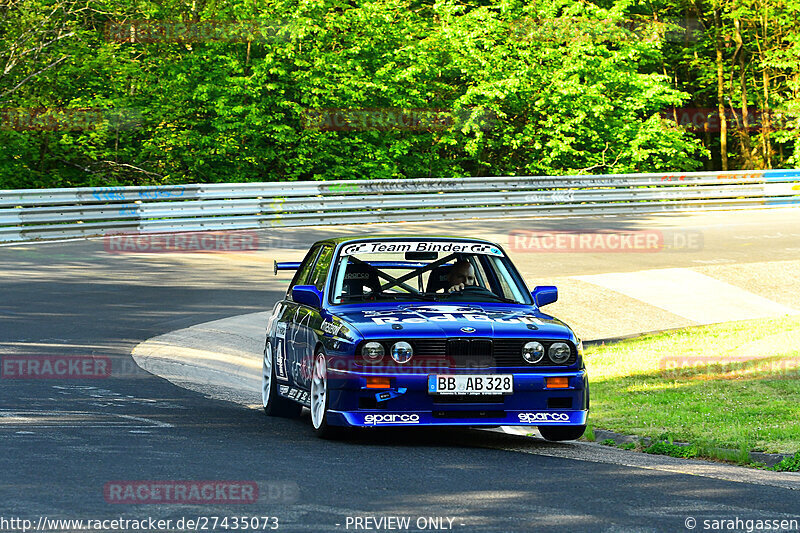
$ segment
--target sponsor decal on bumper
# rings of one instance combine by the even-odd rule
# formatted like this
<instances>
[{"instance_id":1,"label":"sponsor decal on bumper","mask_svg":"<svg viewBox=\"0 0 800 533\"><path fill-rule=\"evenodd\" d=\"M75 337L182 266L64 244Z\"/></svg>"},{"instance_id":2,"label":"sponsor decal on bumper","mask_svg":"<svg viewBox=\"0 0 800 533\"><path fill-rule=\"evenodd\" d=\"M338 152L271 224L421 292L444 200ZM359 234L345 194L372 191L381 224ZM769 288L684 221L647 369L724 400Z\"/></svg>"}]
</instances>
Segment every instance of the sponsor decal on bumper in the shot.
<instances>
[{"instance_id":1,"label":"sponsor decal on bumper","mask_svg":"<svg viewBox=\"0 0 800 533\"><path fill-rule=\"evenodd\" d=\"M393 414L368 414L364 416L364 424L371 425L394 424L418 424L420 421L420 416L417 414L399 414L395 413Z\"/></svg>"},{"instance_id":2,"label":"sponsor decal on bumper","mask_svg":"<svg viewBox=\"0 0 800 533\"><path fill-rule=\"evenodd\" d=\"M563 422L567 423L570 422L570 417L567 413L539 412L526 412L517 414L520 423L531 424L546 422Z\"/></svg>"},{"instance_id":3,"label":"sponsor decal on bumper","mask_svg":"<svg viewBox=\"0 0 800 533\"><path fill-rule=\"evenodd\" d=\"M457 416L458 411L453 411L454 415L452 418L445 416L433 416L432 412L427 411L407 412L381 412L375 413L330 411L330 413L347 425L367 427L386 426L454 425L467 426L560 425L582 425L586 423L587 411L505 411L505 417L480 417L469 418Z\"/></svg>"}]
</instances>

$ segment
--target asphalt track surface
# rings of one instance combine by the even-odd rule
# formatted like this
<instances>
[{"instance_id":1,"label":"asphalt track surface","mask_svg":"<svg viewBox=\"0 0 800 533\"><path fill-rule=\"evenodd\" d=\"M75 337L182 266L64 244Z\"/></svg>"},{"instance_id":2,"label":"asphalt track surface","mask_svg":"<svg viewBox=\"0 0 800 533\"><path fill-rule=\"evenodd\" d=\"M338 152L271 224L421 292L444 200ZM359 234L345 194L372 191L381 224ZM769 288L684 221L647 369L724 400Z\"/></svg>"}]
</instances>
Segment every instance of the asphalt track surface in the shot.
<instances>
[{"instance_id":1,"label":"asphalt track surface","mask_svg":"<svg viewBox=\"0 0 800 533\"><path fill-rule=\"evenodd\" d=\"M703 531L703 520L724 519L800 520L800 486L792 474L756 480L747 475L695 475L690 462L657 458L667 469L620 451L617 462L585 445L547 443L541 440L476 431L373 431L342 442L320 441L312 435L308 420L268 419L259 411L185 390L139 369L129 355L134 346L148 338L212 320L270 309L286 288L285 282L272 276L271 261L295 259L313 241L327 234L419 232L506 237L511 228L693 228L705 234L704 249L682 254L549 254L523 259L525 274L544 277L555 269L562 276L731 264L741 277L730 281L765 295L772 288L776 301L789 306L799 293L796 285L773 286L768 279L796 279L800 247L800 217L797 210L783 210L634 218L503 221L373 227L287 229L261 233L265 251L242 256L202 254L110 254L99 240L0 247L0 356L87 355L111 360L111 376L103 380L0 379L0 518L51 519L178 518L205 516L278 516L281 531L357 531L347 517L411 517L412 529L420 517L451 517L452 531L685 531L690 516ZM149 504L108 504L103 489L108 482L134 480L235 480L255 482L260 489L257 503Z\"/></svg>"}]
</instances>

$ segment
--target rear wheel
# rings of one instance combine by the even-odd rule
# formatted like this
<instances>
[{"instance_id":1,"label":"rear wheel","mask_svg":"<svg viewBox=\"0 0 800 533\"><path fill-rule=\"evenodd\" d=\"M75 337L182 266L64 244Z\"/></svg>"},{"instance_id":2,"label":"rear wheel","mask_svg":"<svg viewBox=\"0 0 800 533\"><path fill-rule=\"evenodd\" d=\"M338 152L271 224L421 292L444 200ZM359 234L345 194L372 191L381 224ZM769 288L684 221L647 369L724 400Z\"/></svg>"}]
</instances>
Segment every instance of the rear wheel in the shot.
<instances>
[{"instance_id":1,"label":"rear wheel","mask_svg":"<svg viewBox=\"0 0 800 533\"><path fill-rule=\"evenodd\" d=\"M584 424L580 426L539 426L538 429L542 436L549 441L562 441L575 440L581 437L585 431L586 427Z\"/></svg>"},{"instance_id":2,"label":"rear wheel","mask_svg":"<svg viewBox=\"0 0 800 533\"><path fill-rule=\"evenodd\" d=\"M290 400L282 397L278 394L273 361L274 361L272 352L271 343L267 341L264 353L262 368L262 403L265 413L269 416L274 416L290 418L300 417L302 409L301 405Z\"/></svg>"}]
</instances>

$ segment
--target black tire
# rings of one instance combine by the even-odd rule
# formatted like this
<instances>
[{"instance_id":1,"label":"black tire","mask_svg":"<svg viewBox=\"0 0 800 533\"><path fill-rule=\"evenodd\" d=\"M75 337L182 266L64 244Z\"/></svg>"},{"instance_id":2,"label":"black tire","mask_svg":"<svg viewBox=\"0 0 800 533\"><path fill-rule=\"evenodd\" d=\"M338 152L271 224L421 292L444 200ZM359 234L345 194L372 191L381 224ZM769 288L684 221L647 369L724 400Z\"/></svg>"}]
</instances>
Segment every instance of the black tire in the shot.
<instances>
[{"instance_id":1,"label":"black tire","mask_svg":"<svg viewBox=\"0 0 800 533\"><path fill-rule=\"evenodd\" d=\"M538 429L542 436L549 441L563 441L576 440L582 436L586 429L586 425L579 426L539 426Z\"/></svg>"},{"instance_id":2,"label":"black tire","mask_svg":"<svg viewBox=\"0 0 800 533\"><path fill-rule=\"evenodd\" d=\"M302 405L279 395L277 389L277 383L274 366L274 359L272 355L271 343L268 340L266 344L262 364L262 404L266 415L271 416L287 418L297 418L301 415L302 409ZM269 385L267 386L267 375L269 375Z\"/></svg>"}]
</instances>

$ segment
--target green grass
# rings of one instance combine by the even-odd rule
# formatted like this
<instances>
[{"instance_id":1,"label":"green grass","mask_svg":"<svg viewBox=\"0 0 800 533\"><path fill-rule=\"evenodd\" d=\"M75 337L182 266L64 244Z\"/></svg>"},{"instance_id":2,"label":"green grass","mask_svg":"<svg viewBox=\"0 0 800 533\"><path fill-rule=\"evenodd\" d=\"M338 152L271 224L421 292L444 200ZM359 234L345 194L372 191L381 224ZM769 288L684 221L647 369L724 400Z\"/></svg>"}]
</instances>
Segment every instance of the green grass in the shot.
<instances>
[{"instance_id":1,"label":"green grass","mask_svg":"<svg viewBox=\"0 0 800 533\"><path fill-rule=\"evenodd\" d=\"M666 455L674 457L689 458L695 457L699 454L696 445L683 446L679 446L669 442L656 442L643 450L646 453L661 455Z\"/></svg>"},{"instance_id":2,"label":"green grass","mask_svg":"<svg viewBox=\"0 0 800 533\"><path fill-rule=\"evenodd\" d=\"M771 468L771 470L780 471L787 471L796 472L800 471L800 452L796 452L794 456L785 458L780 462Z\"/></svg>"},{"instance_id":3,"label":"green grass","mask_svg":"<svg viewBox=\"0 0 800 533\"><path fill-rule=\"evenodd\" d=\"M800 451L800 317L781 318L698 327L641 337L603 346L593 346L586 349L585 356L591 387L591 422L594 427L655 439L691 443L697 455L719 457L719 447L735 450L730 460L742 461L750 450L785 453ZM711 358L694 367L675 368L675 359L685 357ZM743 357L760 357L750 361L734 360Z\"/></svg>"}]
</instances>

